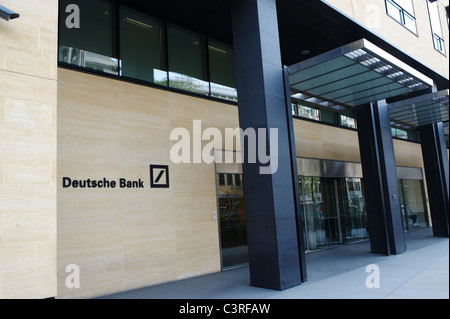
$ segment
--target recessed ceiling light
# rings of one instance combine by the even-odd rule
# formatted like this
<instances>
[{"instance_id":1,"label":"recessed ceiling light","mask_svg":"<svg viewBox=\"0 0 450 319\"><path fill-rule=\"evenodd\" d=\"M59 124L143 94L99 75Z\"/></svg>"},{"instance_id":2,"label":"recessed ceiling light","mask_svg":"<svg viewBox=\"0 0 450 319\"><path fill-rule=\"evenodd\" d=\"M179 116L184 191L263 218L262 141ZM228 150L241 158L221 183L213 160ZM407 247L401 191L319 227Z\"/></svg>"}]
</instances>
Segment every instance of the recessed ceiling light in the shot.
<instances>
[{"instance_id":1,"label":"recessed ceiling light","mask_svg":"<svg viewBox=\"0 0 450 319\"><path fill-rule=\"evenodd\" d=\"M306 50L301 51L301 54L303 55L307 55L311 52L310 51L306 49Z\"/></svg>"}]
</instances>

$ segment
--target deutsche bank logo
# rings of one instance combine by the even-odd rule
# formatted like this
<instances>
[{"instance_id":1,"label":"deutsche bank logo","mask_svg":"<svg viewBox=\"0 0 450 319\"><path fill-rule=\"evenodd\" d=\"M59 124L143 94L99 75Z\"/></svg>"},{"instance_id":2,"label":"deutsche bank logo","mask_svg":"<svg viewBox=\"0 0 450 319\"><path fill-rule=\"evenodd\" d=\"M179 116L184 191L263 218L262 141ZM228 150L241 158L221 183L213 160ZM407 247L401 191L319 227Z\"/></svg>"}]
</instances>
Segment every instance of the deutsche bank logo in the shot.
<instances>
[{"instance_id":1,"label":"deutsche bank logo","mask_svg":"<svg viewBox=\"0 0 450 319\"><path fill-rule=\"evenodd\" d=\"M150 165L150 174L151 188L169 188L169 166L165 165Z\"/></svg>"}]
</instances>

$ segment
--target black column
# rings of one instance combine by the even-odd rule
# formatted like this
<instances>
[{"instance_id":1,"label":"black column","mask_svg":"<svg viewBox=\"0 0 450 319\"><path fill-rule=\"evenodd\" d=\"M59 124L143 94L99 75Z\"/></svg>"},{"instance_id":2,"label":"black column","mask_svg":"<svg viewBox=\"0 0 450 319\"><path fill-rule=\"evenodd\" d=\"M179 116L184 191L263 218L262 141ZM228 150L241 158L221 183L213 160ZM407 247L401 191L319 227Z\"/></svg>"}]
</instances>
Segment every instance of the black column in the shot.
<instances>
[{"instance_id":1,"label":"black column","mask_svg":"<svg viewBox=\"0 0 450 319\"><path fill-rule=\"evenodd\" d=\"M449 237L449 162L444 134L443 123L437 123L419 127L423 159L425 171L428 194L433 231L434 236L439 237Z\"/></svg>"},{"instance_id":2,"label":"black column","mask_svg":"<svg viewBox=\"0 0 450 319\"><path fill-rule=\"evenodd\" d=\"M406 246L400 206L395 158L388 106L383 102L379 102L357 107L356 112L360 150L364 180L366 206L368 217L370 242L372 252L386 255L399 254L406 251Z\"/></svg>"},{"instance_id":3,"label":"black column","mask_svg":"<svg viewBox=\"0 0 450 319\"><path fill-rule=\"evenodd\" d=\"M282 67L278 31L276 0L233 0L233 24L235 57L239 103L239 115L241 129L278 129L278 163L276 172L272 174L260 174L261 163L250 163L246 157L243 165L245 198L248 230L249 262L251 285L280 291L301 284L301 276L299 248L297 240L296 216L288 130ZM245 154L251 151L252 145L245 144L241 146Z\"/></svg>"}]
</instances>

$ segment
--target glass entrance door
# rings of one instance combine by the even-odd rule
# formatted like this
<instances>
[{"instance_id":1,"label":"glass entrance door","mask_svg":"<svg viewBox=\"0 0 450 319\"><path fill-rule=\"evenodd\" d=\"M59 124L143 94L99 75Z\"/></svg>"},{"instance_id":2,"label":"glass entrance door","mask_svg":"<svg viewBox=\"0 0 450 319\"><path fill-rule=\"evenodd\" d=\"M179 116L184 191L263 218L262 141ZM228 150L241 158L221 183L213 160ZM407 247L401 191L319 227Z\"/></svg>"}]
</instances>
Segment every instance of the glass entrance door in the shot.
<instances>
[{"instance_id":1,"label":"glass entrance door","mask_svg":"<svg viewBox=\"0 0 450 319\"><path fill-rule=\"evenodd\" d=\"M248 264L248 253L247 230L243 184L242 174L217 174L217 186L218 214L220 233L221 256L222 262L222 269L224 270Z\"/></svg>"},{"instance_id":2,"label":"glass entrance door","mask_svg":"<svg viewBox=\"0 0 450 319\"><path fill-rule=\"evenodd\" d=\"M363 184L361 178L346 178L344 179L339 179L339 189L342 232L343 242L345 243L349 243L362 240L368 238L368 223L365 205Z\"/></svg>"},{"instance_id":3,"label":"glass entrance door","mask_svg":"<svg viewBox=\"0 0 450 319\"><path fill-rule=\"evenodd\" d=\"M428 223L427 212L424 197L423 183L421 180L401 179L399 181L399 190L404 229L407 231L415 229L428 227Z\"/></svg>"},{"instance_id":4,"label":"glass entrance door","mask_svg":"<svg viewBox=\"0 0 450 319\"><path fill-rule=\"evenodd\" d=\"M339 214L338 199L336 189L336 183L334 179L326 179L318 177L302 177L300 180L300 189L303 195L301 199L304 213L305 227L305 240L308 250L316 250L333 244L341 243Z\"/></svg>"},{"instance_id":5,"label":"glass entrance door","mask_svg":"<svg viewBox=\"0 0 450 319\"><path fill-rule=\"evenodd\" d=\"M309 177L300 177L300 190L302 194L301 199L305 224L305 237L306 247L308 251L316 250L334 244L348 243L368 238L367 225L367 218L364 201L362 182L360 178L331 178Z\"/></svg>"}]
</instances>

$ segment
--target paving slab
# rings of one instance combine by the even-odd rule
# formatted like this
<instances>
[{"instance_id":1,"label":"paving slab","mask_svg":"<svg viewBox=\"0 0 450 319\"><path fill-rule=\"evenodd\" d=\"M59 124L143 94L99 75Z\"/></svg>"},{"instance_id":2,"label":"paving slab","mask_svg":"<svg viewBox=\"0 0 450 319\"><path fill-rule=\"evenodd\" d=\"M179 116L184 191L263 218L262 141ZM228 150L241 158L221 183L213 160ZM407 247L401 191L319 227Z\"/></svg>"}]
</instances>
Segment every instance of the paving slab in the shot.
<instances>
[{"instance_id":1,"label":"paving slab","mask_svg":"<svg viewBox=\"0 0 450 319\"><path fill-rule=\"evenodd\" d=\"M307 254L308 281L300 286L282 291L275 291L250 286L248 267L213 274L135 290L102 297L100 299L239 299L243 300L260 299L449 299L449 239L433 237L431 229L410 232L406 236L408 249L404 254L389 256L371 254L369 241L350 245L340 245L323 251Z\"/></svg>"}]
</instances>

